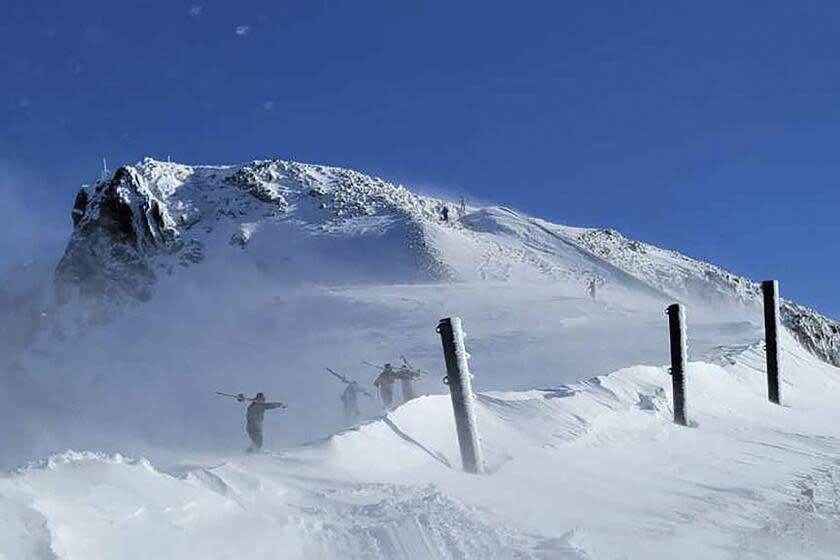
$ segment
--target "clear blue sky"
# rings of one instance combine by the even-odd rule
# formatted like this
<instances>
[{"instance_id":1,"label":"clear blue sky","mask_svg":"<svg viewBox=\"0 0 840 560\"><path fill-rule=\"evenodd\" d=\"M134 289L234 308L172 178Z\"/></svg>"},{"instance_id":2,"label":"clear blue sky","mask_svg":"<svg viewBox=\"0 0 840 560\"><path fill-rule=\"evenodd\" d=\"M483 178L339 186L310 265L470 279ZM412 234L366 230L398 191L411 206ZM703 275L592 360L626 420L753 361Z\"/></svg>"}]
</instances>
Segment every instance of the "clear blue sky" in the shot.
<instances>
[{"instance_id":1,"label":"clear blue sky","mask_svg":"<svg viewBox=\"0 0 840 560\"><path fill-rule=\"evenodd\" d=\"M757 279L780 277L784 294L840 317L837 294L840 187L840 3L811 1L455 2L389 1L142 2L114 0L107 2L6 2L0 26L0 181L25 191L46 224L55 218L68 228L70 205L79 183L95 178L103 155L114 166L149 155L189 163L226 163L273 157L348 166L409 184L491 199L564 224L614 227L631 236L706 259Z\"/></svg>"}]
</instances>

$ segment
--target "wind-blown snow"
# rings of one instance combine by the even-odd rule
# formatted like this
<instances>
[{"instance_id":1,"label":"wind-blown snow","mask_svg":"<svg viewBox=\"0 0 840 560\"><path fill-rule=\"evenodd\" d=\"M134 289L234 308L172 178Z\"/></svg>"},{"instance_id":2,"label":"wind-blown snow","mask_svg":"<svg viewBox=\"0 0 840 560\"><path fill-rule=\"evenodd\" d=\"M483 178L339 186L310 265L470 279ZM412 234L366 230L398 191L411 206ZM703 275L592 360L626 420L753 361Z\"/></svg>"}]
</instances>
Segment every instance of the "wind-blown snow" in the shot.
<instances>
[{"instance_id":1,"label":"wind-blown snow","mask_svg":"<svg viewBox=\"0 0 840 560\"><path fill-rule=\"evenodd\" d=\"M836 323L791 302L784 303L783 408L766 403L759 293L756 283L706 263L626 238L614 231L560 226L501 207L460 207L350 170L280 161L255 162L239 166L192 166L143 160L78 195L73 216L76 226L54 280L55 300L30 305L39 312L18 345L1 355L0 418L7 430L0 448L0 463L11 469L0 477L0 558L402 558L829 557L837 548L836 433L831 406L837 392L840 337ZM478 423L488 475L462 474L436 325L443 316L463 317L478 397ZM395 361L403 354L429 372L420 382L422 397L383 417L373 399L362 399L365 422L348 430L338 411L342 386L323 369L329 366L368 386L377 372L361 363ZM689 307L688 428L671 423L666 306L676 300ZM266 416L267 455L244 456L243 406L215 392L262 392L291 406Z\"/></svg>"},{"instance_id":2,"label":"wind-blown snow","mask_svg":"<svg viewBox=\"0 0 840 560\"><path fill-rule=\"evenodd\" d=\"M146 461L88 453L66 453L0 478L0 542L7 557L108 558L277 558L578 558L651 557L828 558L837 550L837 454L840 448L830 395L840 390L839 371L807 354L791 337L785 337L785 407L766 402L762 352L755 345L722 357L718 363L691 362L688 368L688 396L694 429L671 423L670 385L665 367L635 366L583 382L523 393L481 392L478 409L489 473L480 477L461 473L449 401L445 396L422 397L390 414L312 445L257 456L188 454L156 466Z\"/></svg>"}]
</instances>

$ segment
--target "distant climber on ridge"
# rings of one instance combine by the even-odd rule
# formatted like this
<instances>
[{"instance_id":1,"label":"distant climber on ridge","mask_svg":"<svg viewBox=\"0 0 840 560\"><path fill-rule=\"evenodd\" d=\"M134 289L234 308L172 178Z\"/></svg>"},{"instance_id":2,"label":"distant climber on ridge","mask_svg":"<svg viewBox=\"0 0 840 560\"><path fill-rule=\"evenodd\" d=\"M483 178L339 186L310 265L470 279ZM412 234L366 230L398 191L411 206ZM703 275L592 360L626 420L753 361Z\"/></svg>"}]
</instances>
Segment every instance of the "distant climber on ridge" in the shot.
<instances>
[{"instance_id":1,"label":"distant climber on ridge","mask_svg":"<svg viewBox=\"0 0 840 560\"><path fill-rule=\"evenodd\" d=\"M396 373L393 369L391 363L386 363L382 371L373 383L378 389L383 406L386 410L390 410L392 408L395 382L398 377Z\"/></svg>"},{"instance_id":2,"label":"distant climber on ridge","mask_svg":"<svg viewBox=\"0 0 840 560\"><path fill-rule=\"evenodd\" d=\"M344 417L349 422L355 421L358 417L360 413L358 402L358 393L361 391L356 381L350 381L347 385L341 396L341 400L343 405Z\"/></svg>"},{"instance_id":3,"label":"distant climber on ridge","mask_svg":"<svg viewBox=\"0 0 840 560\"><path fill-rule=\"evenodd\" d=\"M327 367L326 370L333 376L343 382L346 386L340 397L342 402L345 420L348 422L353 422L357 420L360 414L358 402L358 395L360 393L370 398L374 398L373 394L362 387L354 380L339 372Z\"/></svg>"},{"instance_id":4,"label":"distant climber on ridge","mask_svg":"<svg viewBox=\"0 0 840 560\"><path fill-rule=\"evenodd\" d=\"M403 397L403 403L409 402L417 397L414 384L421 376L421 372L413 367L403 355L403 365L397 370L394 373L395 378L400 380Z\"/></svg>"}]
</instances>

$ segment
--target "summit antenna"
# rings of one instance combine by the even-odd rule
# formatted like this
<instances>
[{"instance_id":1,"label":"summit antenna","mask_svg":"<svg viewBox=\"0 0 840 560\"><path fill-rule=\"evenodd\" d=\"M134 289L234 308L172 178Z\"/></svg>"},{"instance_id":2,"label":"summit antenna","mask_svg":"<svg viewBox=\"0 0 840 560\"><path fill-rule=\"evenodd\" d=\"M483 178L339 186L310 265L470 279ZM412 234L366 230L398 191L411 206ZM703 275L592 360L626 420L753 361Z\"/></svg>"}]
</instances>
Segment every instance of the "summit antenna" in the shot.
<instances>
[{"instance_id":1,"label":"summit antenna","mask_svg":"<svg viewBox=\"0 0 840 560\"><path fill-rule=\"evenodd\" d=\"M108 180L109 176L110 176L110 172L107 165L107 161L105 157L103 157L102 160L102 168L100 180L104 181Z\"/></svg>"}]
</instances>

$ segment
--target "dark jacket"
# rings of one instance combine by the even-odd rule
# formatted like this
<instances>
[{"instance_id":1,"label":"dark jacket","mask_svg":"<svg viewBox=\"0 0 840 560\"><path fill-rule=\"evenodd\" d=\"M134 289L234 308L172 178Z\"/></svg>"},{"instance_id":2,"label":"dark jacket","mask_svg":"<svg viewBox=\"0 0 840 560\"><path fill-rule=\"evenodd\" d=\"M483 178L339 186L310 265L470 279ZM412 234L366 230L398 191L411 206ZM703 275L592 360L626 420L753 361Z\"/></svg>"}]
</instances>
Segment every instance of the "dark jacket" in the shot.
<instances>
[{"instance_id":1,"label":"dark jacket","mask_svg":"<svg viewBox=\"0 0 840 560\"><path fill-rule=\"evenodd\" d=\"M247 426L249 430L254 429L261 431L264 419L264 414L266 410L277 408L284 406L283 403L275 402L266 402L254 401L248 406L246 415L247 421Z\"/></svg>"}]
</instances>

